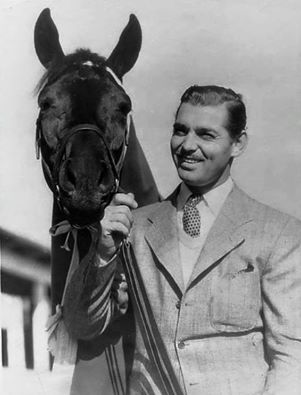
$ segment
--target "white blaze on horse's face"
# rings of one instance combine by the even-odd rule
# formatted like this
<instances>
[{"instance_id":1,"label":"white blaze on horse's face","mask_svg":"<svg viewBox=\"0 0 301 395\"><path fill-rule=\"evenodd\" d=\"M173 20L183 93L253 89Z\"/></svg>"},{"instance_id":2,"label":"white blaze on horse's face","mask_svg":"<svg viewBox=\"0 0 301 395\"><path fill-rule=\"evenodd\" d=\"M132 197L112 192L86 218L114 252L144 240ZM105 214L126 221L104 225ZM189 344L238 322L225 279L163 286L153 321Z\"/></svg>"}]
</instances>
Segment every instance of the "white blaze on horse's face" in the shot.
<instances>
[{"instance_id":1,"label":"white blaze on horse's face","mask_svg":"<svg viewBox=\"0 0 301 395\"><path fill-rule=\"evenodd\" d=\"M35 29L35 44L38 57L47 69L44 80L44 85L39 95L40 114L37 125L37 134L43 159L43 168L46 179L65 212L74 222L83 223L91 222L101 216L104 208L116 187L116 182L124 154L127 129L127 116L131 109L131 101L120 84L116 83L116 78L120 79L135 64L141 45L141 33L138 21L132 16L115 49L107 60L87 50L80 50L73 54L65 56L60 45L56 28L50 16L49 10L44 10L39 17ZM108 71L108 67L113 70L113 75Z\"/></svg>"},{"instance_id":2,"label":"white blaze on horse's face","mask_svg":"<svg viewBox=\"0 0 301 395\"><path fill-rule=\"evenodd\" d=\"M94 66L93 62L89 61L86 61L81 64L83 65L88 66L92 66L90 67Z\"/></svg>"}]
</instances>

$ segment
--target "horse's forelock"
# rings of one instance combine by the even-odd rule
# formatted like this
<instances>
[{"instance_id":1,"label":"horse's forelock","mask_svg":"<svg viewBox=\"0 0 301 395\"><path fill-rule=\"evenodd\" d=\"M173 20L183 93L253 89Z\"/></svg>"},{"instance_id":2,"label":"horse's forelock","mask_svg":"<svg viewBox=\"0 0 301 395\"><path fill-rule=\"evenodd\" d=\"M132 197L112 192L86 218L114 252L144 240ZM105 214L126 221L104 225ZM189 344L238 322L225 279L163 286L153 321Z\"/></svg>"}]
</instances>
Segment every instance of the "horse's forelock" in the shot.
<instances>
[{"instance_id":1,"label":"horse's forelock","mask_svg":"<svg viewBox=\"0 0 301 395\"><path fill-rule=\"evenodd\" d=\"M102 57L97 54L92 52L88 49L78 49L77 51L71 54L65 56L63 62L51 64L38 83L35 89L35 93L39 94L46 85L51 84L56 81L59 77L80 66L80 65L84 65L94 67L94 69L101 73L105 70L105 64L106 58Z\"/></svg>"}]
</instances>

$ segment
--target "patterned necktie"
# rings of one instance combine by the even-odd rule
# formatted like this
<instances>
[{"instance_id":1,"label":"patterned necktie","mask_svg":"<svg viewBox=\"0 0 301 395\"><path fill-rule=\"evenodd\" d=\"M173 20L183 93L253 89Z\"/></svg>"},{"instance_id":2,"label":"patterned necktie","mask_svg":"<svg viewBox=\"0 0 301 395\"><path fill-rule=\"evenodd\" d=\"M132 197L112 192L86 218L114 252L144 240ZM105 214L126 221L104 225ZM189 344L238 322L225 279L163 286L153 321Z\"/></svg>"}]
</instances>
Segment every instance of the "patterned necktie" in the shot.
<instances>
[{"instance_id":1,"label":"patterned necktie","mask_svg":"<svg viewBox=\"0 0 301 395\"><path fill-rule=\"evenodd\" d=\"M185 232L189 235L194 238L199 236L200 234L201 222L199 211L196 207L197 204L201 201L202 197L201 195L191 195L188 199L184 206L183 213L183 228Z\"/></svg>"}]
</instances>

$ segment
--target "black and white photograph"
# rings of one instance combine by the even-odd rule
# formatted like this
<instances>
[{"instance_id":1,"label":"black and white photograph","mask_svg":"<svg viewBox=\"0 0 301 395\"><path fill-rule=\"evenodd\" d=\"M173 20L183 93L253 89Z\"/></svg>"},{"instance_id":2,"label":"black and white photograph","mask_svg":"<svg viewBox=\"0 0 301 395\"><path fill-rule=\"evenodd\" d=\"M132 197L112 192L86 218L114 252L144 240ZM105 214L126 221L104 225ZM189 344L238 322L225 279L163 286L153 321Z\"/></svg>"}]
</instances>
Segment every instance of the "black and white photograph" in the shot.
<instances>
[{"instance_id":1,"label":"black and white photograph","mask_svg":"<svg viewBox=\"0 0 301 395\"><path fill-rule=\"evenodd\" d=\"M1 152L0 158L1 354L0 393L8 395L301 395L301 2L297 0L2 0L0 6Z\"/></svg>"}]
</instances>

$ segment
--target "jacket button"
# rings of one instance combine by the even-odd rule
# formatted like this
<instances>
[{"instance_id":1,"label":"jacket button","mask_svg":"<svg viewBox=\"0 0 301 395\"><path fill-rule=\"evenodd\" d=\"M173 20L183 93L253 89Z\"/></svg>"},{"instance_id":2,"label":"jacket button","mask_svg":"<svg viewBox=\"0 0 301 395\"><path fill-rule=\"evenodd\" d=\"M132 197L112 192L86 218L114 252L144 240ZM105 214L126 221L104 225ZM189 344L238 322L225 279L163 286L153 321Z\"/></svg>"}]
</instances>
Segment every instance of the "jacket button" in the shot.
<instances>
[{"instance_id":1,"label":"jacket button","mask_svg":"<svg viewBox=\"0 0 301 395\"><path fill-rule=\"evenodd\" d=\"M181 306L181 302L182 301L178 300L175 305L177 309L180 309Z\"/></svg>"},{"instance_id":2,"label":"jacket button","mask_svg":"<svg viewBox=\"0 0 301 395\"><path fill-rule=\"evenodd\" d=\"M185 347L185 342L182 340L178 342L178 348L180 349L184 349Z\"/></svg>"}]
</instances>

